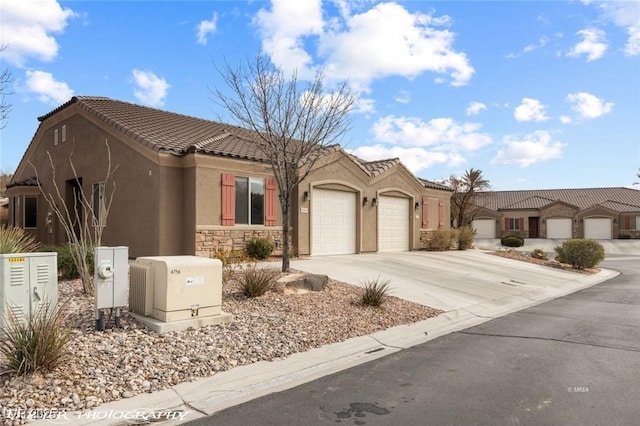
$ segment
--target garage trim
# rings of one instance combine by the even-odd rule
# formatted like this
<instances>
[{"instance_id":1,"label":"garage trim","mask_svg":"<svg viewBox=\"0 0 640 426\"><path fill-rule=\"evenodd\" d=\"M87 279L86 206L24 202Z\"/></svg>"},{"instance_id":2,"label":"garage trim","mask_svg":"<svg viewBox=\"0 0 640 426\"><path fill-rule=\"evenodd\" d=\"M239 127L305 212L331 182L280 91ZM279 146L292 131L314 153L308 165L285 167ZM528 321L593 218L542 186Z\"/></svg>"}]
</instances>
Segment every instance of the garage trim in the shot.
<instances>
[{"instance_id":1,"label":"garage trim","mask_svg":"<svg viewBox=\"0 0 640 426\"><path fill-rule=\"evenodd\" d=\"M311 205L311 255L322 255L351 254L356 253L357 217L357 192L343 191L319 188L312 188Z\"/></svg>"},{"instance_id":2,"label":"garage trim","mask_svg":"<svg viewBox=\"0 0 640 426\"><path fill-rule=\"evenodd\" d=\"M612 219L608 217L605 218L602 217L598 218L584 218L584 238L591 239L601 240L605 240L612 239Z\"/></svg>"},{"instance_id":3,"label":"garage trim","mask_svg":"<svg viewBox=\"0 0 640 426\"><path fill-rule=\"evenodd\" d=\"M573 220L570 218L547 218L546 221L546 238L551 239L570 239L573 237L572 232L572 226Z\"/></svg>"},{"instance_id":4,"label":"garage trim","mask_svg":"<svg viewBox=\"0 0 640 426\"><path fill-rule=\"evenodd\" d=\"M380 195L378 198L377 204L378 222L377 230L378 252L400 252L410 250L410 232L412 228L410 222L411 221L410 198L404 198Z\"/></svg>"}]
</instances>

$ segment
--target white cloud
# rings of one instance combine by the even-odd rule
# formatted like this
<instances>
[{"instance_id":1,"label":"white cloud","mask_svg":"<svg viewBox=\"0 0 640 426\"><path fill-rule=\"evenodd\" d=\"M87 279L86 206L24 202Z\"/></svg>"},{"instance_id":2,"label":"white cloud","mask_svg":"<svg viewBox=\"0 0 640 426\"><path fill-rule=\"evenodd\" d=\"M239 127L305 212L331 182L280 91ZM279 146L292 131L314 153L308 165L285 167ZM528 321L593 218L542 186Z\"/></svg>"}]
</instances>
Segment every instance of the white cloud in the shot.
<instances>
[{"instance_id":1,"label":"white cloud","mask_svg":"<svg viewBox=\"0 0 640 426\"><path fill-rule=\"evenodd\" d=\"M389 158L399 158L404 165L415 174L439 164L445 164L451 167L456 167L466 163L465 157L457 153L447 153L427 150L423 148L407 148L396 146L390 147L378 144L373 146L365 146L359 147L352 151L353 154L365 160L371 161Z\"/></svg>"},{"instance_id":2,"label":"white cloud","mask_svg":"<svg viewBox=\"0 0 640 426\"><path fill-rule=\"evenodd\" d=\"M604 1L591 2L602 10L604 17L618 26L624 28L628 35L628 38L624 48L624 53L630 56L640 55L640 1L618 1L608 0Z\"/></svg>"},{"instance_id":3,"label":"white cloud","mask_svg":"<svg viewBox=\"0 0 640 426\"><path fill-rule=\"evenodd\" d=\"M577 32L576 34L584 39L566 54L571 57L578 57L582 55L587 55L587 63L601 58L604 54L608 46L605 39L605 32L599 29L592 28L590 29L584 29Z\"/></svg>"},{"instance_id":4,"label":"white cloud","mask_svg":"<svg viewBox=\"0 0 640 426\"><path fill-rule=\"evenodd\" d=\"M26 85L29 91L37 94L39 101L50 104L61 104L69 100L73 95L73 90L69 88L65 82L60 81L56 81L51 73L35 70L37 71L26 71Z\"/></svg>"},{"instance_id":5,"label":"white cloud","mask_svg":"<svg viewBox=\"0 0 640 426\"><path fill-rule=\"evenodd\" d=\"M568 124L572 122L572 119L568 116L564 116L564 115L559 118L562 124Z\"/></svg>"},{"instance_id":6,"label":"white cloud","mask_svg":"<svg viewBox=\"0 0 640 426\"><path fill-rule=\"evenodd\" d=\"M152 72L134 69L132 73L136 87L134 91L134 96L143 104L155 107L162 106L164 103L164 99L170 86L165 79L159 77Z\"/></svg>"},{"instance_id":7,"label":"white cloud","mask_svg":"<svg viewBox=\"0 0 640 426\"><path fill-rule=\"evenodd\" d=\"M466 110L466 115L470 116L471 115L475 115L479 114L482 110L487 110L487 106L483 103L474 101L469 104L469 105Z\"/></svg>"},{"instance_id":8,"label":"white cloud","mask_svg":"<svg viewBox=\"0 0 640 426\"><path fill-rule=\"evenodd\" d=\"M0 5L0 12L2 29L0 33L0 45L9 47L3 52L3 60L21 68L29 57L42 61L51 61L57 56L59 47L52 33L61 33L67 25L68 20L77 15L70 9L63 8L54 0L1 0Z\"/></svg>"},{"instance_id":9,"label":"white cloud","mask_svg":"<svg viewBox=\"0 0 640 426\"><path fill-rule=\"evenodd\" d=\"M436 118L425 122L418 118L412 117L385 116L374 123L373 130L376 140L384 143L415 147L430 147L436 150L445 151L474 151L492 142L491 137L486 134L479 132L481 125L476 123L467 123L459 124L450 118Z\"/></svg>"},{"instance_id":10,"label":"white cloud","mask_svg":"<svg viewBox=\"0 0 640 426\"><path fill-rule=\"evenodd\" d=\"M543 36L543 37L539 38L538 42L534 44L530 44L526 46L523 50L523 52L527 53L538 49L543 47L548 44L548 38Z\"/></svg>"},{"instance_id":11,"label":"white cloud","mask_svg":"<svg viewBox=\"0 0 640 426\"><path fill-rule=\"evenodd\" d=\"M495 158L491 160L491 165L517 165L521 167L527 167L535 163L563 157L563 149L566 145L559 142L553 142L550 132L544 131L538 131L521 137L513 136L505 136L503 141L505 148L499 150Z\"/></svg>"},{"instance_id":12,"label":"white cloud","mask_svg":"<svg viewBox=\"0 0 640 426\"><path fill-rule=\"evenodd\" d=\"M569 94L566 100L572 104L571 108L575 111L579 113L582 118L589 119L597 118L608 113L612 110L614 103L605 101L591 94L583 92Z\"/></svg>"},{"instance_id":13,"label":"white cloud","mask_svg":"<svg viewBox=\"0 0 640 426\"><path fill-rule=\"evenodd\" d=\"M272 7L270 11L262 9L257 14L254 22L258 25L262 36L262 50L268 54L273 62L288 72L298 71L300 78L309 77L313 75L312 67L313 63L312 57L304 50L304 37L322 34L324 23L322 17L322 7L321 0L309 0L305 1L291 0L271 0Z\"/></svg>"},{"instance_id":14,"label":"white cloud","mask_svg":"<svg viewBox=\"0 0 640 426\"><path fill-rule=\"evenodd\" d=\"M527 121L534 121L538 122L543 121L549 119L545 114L544 107L539 100L528 98L523 98L521 104L515 108L514 112L514 116L516 120L520 122Z\"/></svg>"},{"instance_id":15,"label":"white cloud","mask_svg":"<svg viewBox=\"0 0 640 426\"><path fill-rule=\"evenodd\" d=\"M312 52L324 60L325 69L329 78L348 79L357 91L367 92L372 81L392 75L412 78L427 71L448 76L452 85L459 86L468 83L475 71L470 64L466 55L453 49L455 34L447 29L436 28L451 24L448 17L435 17L430 14L409 12L401 5L394 3L380 3L361 13L356 13L351 9L365 5L365 3L340 7L342 15L326 22L322 19L322 7L320 1L273 0L271 10L261 9L256 19L263 38L263 51L269 55L274 63L289 71L297 68L301 76L310 75L314 66L311 53L305 50L309 37L313 37L319 47L317 52Z\"/></svg>"},{"instance_id":16,"label":"white cloud","mask_svg":"<svg viewBox=\"0 0 640 426\"><path fill-rule=\"evenodd\" d=\"M407 90L403 90L398 93L394 99L397 103L405 104L409 103L411 99L410 92L406 91Z\"/></svg>"},{"instance_id":17,"label":"white cloud","mask_svg":"<svg viewBox=\"0 0 640 426\"><path fill-rule=\"evenodd\" d=\"M199 23L197 27L197 44L207 45L207 35L215 32L217 28L217 21L218 17L216 13L214 12L211 20L204 20Z\"/></svg>"}]
</instances>

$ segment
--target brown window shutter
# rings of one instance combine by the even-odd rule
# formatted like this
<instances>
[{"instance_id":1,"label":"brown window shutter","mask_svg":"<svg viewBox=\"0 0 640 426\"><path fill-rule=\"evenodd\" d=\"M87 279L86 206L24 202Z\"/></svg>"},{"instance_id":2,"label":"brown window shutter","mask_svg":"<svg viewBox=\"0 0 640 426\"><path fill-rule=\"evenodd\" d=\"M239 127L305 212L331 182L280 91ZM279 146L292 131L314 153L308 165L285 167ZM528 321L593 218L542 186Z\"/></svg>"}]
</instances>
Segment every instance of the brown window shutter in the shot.
<instances>
[{"instance_id":1,"label":"brown window shutter","mask_svg":"<svg viewBox=\"0 0 640 426\"><path fill-rule=\"evenodd\" d=\"M524 226L524 218L521 217L519 220L519 230L523 230L525 229Z\"/></svg>"},{"instance_id":2,"label":"brown window shutter","mask_svg":"<svg viewBox=\"0 0 640 426\"><path fill-rule=\"evenodd\" d=\"M439 210L438 209L439 218L439 227L445 226L444 225L444 202L443 200L439 200L439 206L438 204Z\"/></svg>"},{"instance_id":3,"label":"brown window shutter","mask_svg":"<svg viewBox=\"0 0 640 426\"><path fill-rule=\"evenodd\" d=\"M504 219L505 231L508 231L509 229L509 222L510 224L509 218L506 218Z\"/></svg>"},{"instance_id":4,"label":"brown window shutter","mask_svg":"<svg viewBox=\"0 0 640 426\"><path fill-rule=\"evenodd\" d=\"M422 228L428 228L428 222L429 224L428 217L428 197L424 196L422 198Z\"/></svg>"},{"instance_id":5,"label":"brown window shutter","mask_svg":"<svg viewBox=\"0 0 640 426\"><path fill-rule=\"evenodd\" d=\"M265 226L276 226L276 180L273 178L265 179Z\"/></svg>"},{"instance_id":6,"label":"brown window shutter","mask_svg":"<svg viewBox=\"0 0 640 426\"><path fill-rule=\"evenodd\" d=\"M625 219L625 229L630 230L631 228L631 216L626 216Z\"/></svg>"},{"instance_id":7,"label":"brown window shutter","mask_svg":"<svg viewBox=\"0 0 640 426\"><path fill-rule=\"evenodd\" d=\"M222 225L227 226L231 226L235 224L235 176L231 174L222 174L222 201L221 205L222 215Z\"/></svg>"}]
</instances>

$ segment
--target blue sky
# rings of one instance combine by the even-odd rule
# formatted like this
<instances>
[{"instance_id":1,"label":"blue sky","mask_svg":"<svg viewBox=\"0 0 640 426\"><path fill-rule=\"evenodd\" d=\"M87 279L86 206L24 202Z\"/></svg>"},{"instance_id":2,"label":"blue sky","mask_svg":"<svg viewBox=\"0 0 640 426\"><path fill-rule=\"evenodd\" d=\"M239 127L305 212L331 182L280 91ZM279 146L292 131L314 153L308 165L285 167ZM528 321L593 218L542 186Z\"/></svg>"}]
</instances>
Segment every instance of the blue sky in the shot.
<instances>
[{"instance_id":1,"label":"blue sky","mask_svg":"<svg viewBox=\"0 0 640 426\"><path fill-rule=\"evenodd\" d=\"M0 171L13 171L38 127L38 118L74 96L103 96L208 119L231 120L212 99L210 90L223 83L215 67L225 60L234 66L263 52L288 73L296 70L303 79L319 67L324 67L329 82L347 79L359 99L352 116L353 126L341 145L366 160L398 157L418 176L437 181L470 168L480 169L495 190L631 186L640 165L640 1L411 1L405 2L290 0L256 1L102 1L2 0L0 7L0 44L7 47L1 55L2 65L12 72L11 114L0 134Z\"/></svg>"}]
</instances>

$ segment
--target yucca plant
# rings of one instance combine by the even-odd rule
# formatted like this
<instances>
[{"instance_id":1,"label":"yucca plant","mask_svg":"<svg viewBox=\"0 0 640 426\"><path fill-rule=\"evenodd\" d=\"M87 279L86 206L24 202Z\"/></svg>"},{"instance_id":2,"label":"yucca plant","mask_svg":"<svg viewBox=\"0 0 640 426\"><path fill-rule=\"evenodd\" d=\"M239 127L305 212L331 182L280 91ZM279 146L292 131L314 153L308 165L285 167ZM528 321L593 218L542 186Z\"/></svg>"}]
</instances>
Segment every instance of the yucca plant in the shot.
<instances>
[{"instance_id":1,"label":"yucca plant","mask_svg":"<svg viewBox=\"0 0 640 426\"><path fill-rule=\"evenodd\" d=\"M367 306L380 307L383 303L385 299L390 293L390 280L386 279L383 281L379 275L376 279L371 279L363 281L360 284L363 289L363 292L361 298L361 303Z\"/></svg>"},{"instance_id":2,"label":"yucca plant","mask_svg":"<svg viewBox=\"0 0 640 426\"><path fill-rule=\"evenodd\" d=\"M273 269L259 268L254 265L248 267L238 274L238 279L244 293L246 295L251 298L261 296L273 288L276 280L280 273L276 270Z\"/></svg>"},{"instance_id":3,"label":"yucca plant","mask_svg":"<svg viewBox=\"0 0 640 426\"><path fill-rule=\"evenodd\" d=\"M64 324L64 316L60 310L47 304L41 304L35 313L27 318L20 317L11 309L7 307L8 317L2 332L0 332L0 352L6 360L10 371L17 375L26 374L38 371L50 371L56 368L63 360L71 335L71 329Z\"/></svg>"},{"instance_id":4,"label":"yucca plant","mask_svg":"<svg viewBox=\"0 0 640 426\"><path fill-rule=\"evenodd\" d=\"M19 253L24 253L37 251L40 245L35 239L35 237L26 233L23 229L19 228L4 226L0 226L0 254Z\"/></svg>"}]
</instances>

